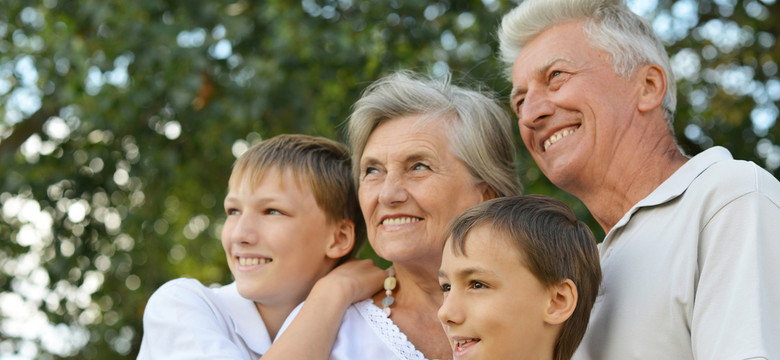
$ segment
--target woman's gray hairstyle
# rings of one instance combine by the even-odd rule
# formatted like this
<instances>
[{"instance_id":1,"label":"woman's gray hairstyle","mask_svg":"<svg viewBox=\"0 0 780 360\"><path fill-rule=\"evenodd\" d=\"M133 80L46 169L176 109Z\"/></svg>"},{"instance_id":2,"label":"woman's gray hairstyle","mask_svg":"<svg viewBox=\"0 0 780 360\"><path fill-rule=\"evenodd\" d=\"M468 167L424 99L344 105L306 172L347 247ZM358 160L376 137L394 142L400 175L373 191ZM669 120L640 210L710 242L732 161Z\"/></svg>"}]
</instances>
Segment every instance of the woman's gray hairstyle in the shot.
<instances>
[{"instance_id":1,"label":"woman's gray hairstyle","mask_svg":"<svg viewBox=\"0 0 780 360\"><path fill-rule=\"evenodd\" d=\"M524 46L539 34L556 25L577 20L585 20L583 27L593 46L605 52L611 57L616 73L624 77L630 77L638 66L645 64L657 64L663 68L667 81L667 89L662 105L669 128L673 131L673 121L676 104L676 87L668 56L663 44L656 36L649 22L631 11L622 0L526 0L516 7L503 17L498 33L500 48L500 57L507 67L507 72L511 74L512 65Z\"/></svg>"},{"instance_id":2,"label":"woman's gray hairstyle","mask_svg":"<svg viewBox=\"0 0 780 360\"><path fill-rule=\"evenodd\" d=\"M406 70L402 70L380 79L368 86L355 104L353 113L349 116L348 139L353 155L353 173L358 185L360 177L360 161L369 136L380 123L407 116L423 115L430 121L440 121L450 140L454 155L465 163L472 175L488 184L497 196L517 195L522 192L515 160L516 152L510 115L498 104L492 93L482 90L471 90L450 84L450 75L437 80Z\"/></svg>"}]
</instances>

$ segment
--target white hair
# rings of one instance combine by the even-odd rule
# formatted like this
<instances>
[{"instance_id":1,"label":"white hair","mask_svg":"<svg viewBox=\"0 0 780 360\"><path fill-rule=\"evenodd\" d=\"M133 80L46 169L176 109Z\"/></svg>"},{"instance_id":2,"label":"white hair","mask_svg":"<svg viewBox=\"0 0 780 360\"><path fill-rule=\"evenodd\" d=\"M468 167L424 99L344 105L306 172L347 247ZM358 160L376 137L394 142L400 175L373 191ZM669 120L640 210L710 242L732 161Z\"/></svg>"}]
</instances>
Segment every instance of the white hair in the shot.
<instances>
[{"instance_id":1,"label":"white hair","mask_svg":"<svg viewBox=\"0 0 780 360\"><path fill-rule=\"evenodd\" d=\"M449 137L454 155L462 161L476 179L485 181L498 196L518 195L522 192L515 161L515 146L510 116L487 90L473 90L451 85L449 75L438 81L410 71L398 71L375 82L365 89L360 99L356 102L348 123L348 139L353 155L353 175L359 185L360 160L370 134L383 122L411 115L424 115L423 120L441 122L442 136Z\"/></svg>"},{"instance_id":2,"label":"white hair","mask_svg":"<svg viewBox=\"0 0 780 360\"><path fill-rule=\"evenodd\" d=\"M559 24L573 21L584 20L583 29L594 47L608 54L618 75L625 77L630 77L641 64L658 64L666 74L667 88L662 104L665 118L669 127L673 132L673 121L676 104L676 87L668 56L664 46L656 36L651 25L647 20L632 12L625 4L623 0L525 0L503 17L498 33L500 48L500 58L507 68L507 73L511 74L513 63L527 43L546 30Z\"/></svg>"}]
</instances>

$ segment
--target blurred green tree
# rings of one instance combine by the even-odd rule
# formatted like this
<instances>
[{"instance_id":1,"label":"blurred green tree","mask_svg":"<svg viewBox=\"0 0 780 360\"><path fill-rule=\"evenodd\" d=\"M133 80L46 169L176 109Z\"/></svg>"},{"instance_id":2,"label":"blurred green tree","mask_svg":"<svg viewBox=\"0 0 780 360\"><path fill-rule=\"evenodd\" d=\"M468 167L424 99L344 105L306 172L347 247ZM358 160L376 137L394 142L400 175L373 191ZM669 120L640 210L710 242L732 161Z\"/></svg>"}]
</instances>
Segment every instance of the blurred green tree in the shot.
<instances>
[{"instance_id":1,"label":"blurred green tree","mask_svg":"<svg viewBox=\"0 0 780 360\"><path fill-rule=\"evenodd\" d=\"M141 339L141 318L146 300L159 285L178 276L194 277L208 284L231 282L219 241L224 216L221 203L234 157L256 141L281 133L300 132L343 140L343 123L364 86L393 70L407 68L440 76L452 71L456 82L471 86L478 80L506 99L510 86L496 60L495 30L502 15L515 4L496 0L447 1L355 0L250 1L192 0L45 0L39 1L5 0L0 10L0 241L0 354L14 354L26 358L101 358L135 357ZM777 65L780 6L774 0L680 1L659 0L658 5L629 0L634 9L651 20L671 50L680 96L676 129L681 146L691 155L716 144L728 147L737 158L753 160L776 175L780 162L777 119L780 90ZM580 202L552 186L529 159L518 138L519 164L526 192L549 194L568 201L601 239L603 234ZM361 256L374 257L369 246Z\"/></svg>"}]
</instances>

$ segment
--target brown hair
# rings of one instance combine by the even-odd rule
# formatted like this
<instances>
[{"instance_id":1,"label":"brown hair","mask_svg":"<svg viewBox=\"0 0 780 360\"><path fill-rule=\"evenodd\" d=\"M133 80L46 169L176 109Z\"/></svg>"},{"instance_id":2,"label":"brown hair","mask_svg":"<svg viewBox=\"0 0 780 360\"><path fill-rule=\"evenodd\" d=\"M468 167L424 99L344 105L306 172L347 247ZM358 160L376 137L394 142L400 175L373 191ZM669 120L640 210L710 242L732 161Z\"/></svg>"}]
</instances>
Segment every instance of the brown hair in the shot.
<instances>
[{"instance_id":1,"label":"brown hair","mask_svg":"<svg viewBox=\"0 0 780 360\"><path fill-rule=\"evenodd\" d=\"M345 219L353 221L355 228L355 244L350 253L342 258L340 262L352 257L357 253L365 238L365 226L358 202L355 184L352 180L350 154L347 148L342 144L327 138L296 134L282 134L263 141L251 147L235 161L229 183L230 189L238 186L245 178L250 186L257 187L267 170L276 167L280 173L290 169L301 186L309 186L319 207L325 212L327 220L333 222Z\"/></svg>"},{"instance_id":2,"label":"brown hair","mask_svg":"<svg viewBox=\"0 0 780 360\"><path fill-rule=\"evenodd\" d=\"M561 201L542 195L527 195L498 198L484 202L473 207L456 217L449 224L444 235L450 239L451 248L454 253L465 255L465 243L467 234L475 227L485 224L491 226L492 230L507 235L519 252L522 264L545 286L552 286L566 279L572 280L576 286L578 295L576 307L570 318L564 323L556 341L554 351L554 359L561 360L570 359L582 339L588 324L591 309L598 293L601 277L601 271L596 243L590 229L582 222L578 220L570 208Z\"/></svg>"}]
</instances>

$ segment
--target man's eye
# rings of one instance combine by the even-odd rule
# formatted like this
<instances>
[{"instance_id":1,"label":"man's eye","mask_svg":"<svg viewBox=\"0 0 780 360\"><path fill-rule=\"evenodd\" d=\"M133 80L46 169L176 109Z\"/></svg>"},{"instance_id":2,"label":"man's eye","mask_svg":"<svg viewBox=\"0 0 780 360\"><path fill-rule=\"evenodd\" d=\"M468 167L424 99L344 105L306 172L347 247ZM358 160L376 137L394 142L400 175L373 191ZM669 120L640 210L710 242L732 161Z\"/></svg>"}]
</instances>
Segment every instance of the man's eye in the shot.
<instances>
[{"instance_id":1,"label":"man's eye","mask_svg":"<svg viewBox=\"0 0 780 360\"><path fill-rule=\"evenodd\" d=\"M440 285L442 292L449 292L451 289L451 285L445 283Z\"/></svg>"},{"instance_id":2,"label":"man's eye","mask_svg":"<svg viewBox=\"0 0 780 360\"><path fill-rule=\"evenodd\" d=\"M521 99L517 101L515 108L515 111L518 115L520 112L520 110L521 108L524 103L524 99Z\"/></svg>"},{"instance_id":3,"label":"man's eye","mask_svg":"<svg viewBox=\"0 0 780 360\"><path fill-rule=\"evenodd\" d=\"M560 71L554 71L551 73L551 77L555 77L563 73Z\"/></svg>"}]
</instances>

